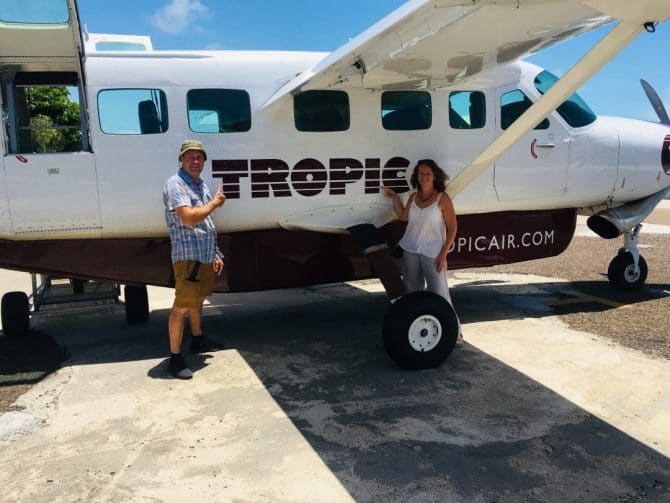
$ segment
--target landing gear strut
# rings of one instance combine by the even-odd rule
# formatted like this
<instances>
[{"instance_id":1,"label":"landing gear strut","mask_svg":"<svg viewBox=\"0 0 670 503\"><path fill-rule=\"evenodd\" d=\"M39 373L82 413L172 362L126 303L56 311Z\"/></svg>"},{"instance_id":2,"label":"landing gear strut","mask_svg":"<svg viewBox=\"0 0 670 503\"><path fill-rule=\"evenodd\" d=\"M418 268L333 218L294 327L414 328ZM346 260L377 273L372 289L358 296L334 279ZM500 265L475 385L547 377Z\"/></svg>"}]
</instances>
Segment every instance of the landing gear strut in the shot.
<instances>
[{"instance_id":1,"label":"landing gear strut","mask_svg":"<svg viewBox=\"0 0 670 503\"><path fill-rule=\"evenodd\" d=\"M126 320L130 324L143 324L147 322L149 318L149 309L147 289L145 285L127 285L124 287L125 307Z\"/></svg>"},{"instance_id":2,"label":"landing gear strut","mask_svg":"<svg viewBox=\"0 0 670 503\"><path fill-rule=\"evenodd\" d=\"M635 228L624 233L624 247L620 249L616 257L610 262L608 270L608 277L610 284L616 288L624 290L633 290L638 288L643 285L647 278L648 270L646 260L641 256L637 247L637 242L642 225L638 224Z\"/></svg>"}]
</instances>

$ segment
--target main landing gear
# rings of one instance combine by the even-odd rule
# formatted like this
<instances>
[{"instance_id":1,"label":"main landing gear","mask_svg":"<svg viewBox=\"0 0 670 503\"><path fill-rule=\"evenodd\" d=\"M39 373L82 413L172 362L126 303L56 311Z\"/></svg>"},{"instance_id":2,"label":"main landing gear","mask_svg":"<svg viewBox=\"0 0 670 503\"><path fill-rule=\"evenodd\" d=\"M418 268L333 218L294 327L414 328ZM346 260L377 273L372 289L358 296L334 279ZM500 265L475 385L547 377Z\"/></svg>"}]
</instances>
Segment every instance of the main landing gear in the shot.
<instances>
[{"instance_id":1,"label":"main landing gear","mask_svg":"<svg viewBox=\"0 0 670 503\"><path fill-rule=\"evenodd\" d=\"M76 279L62 279L58 280L49 276L44 276L41 285L37 285L37 275L33 275L33 308L36 313L43 305L52 304L63 304L75 302L108 301L118 302L120 290L116 283L92 282ZM30 304L28 295L21 291L14 291L3 294L0 307L0 317L4 334L8 336L26 336L30 329ZM149 307L146 285L126 285L124 289L126 319L129 324L142 324L147 322L149 318Z\"/></svg>"},{"instance_id":2,"label":"main landing gear","mask_svg":"<svg viewBox=\"0 0 670 503\"><path fill-rule=\"evenodd\" d=\"M414 370L432 368L444 361L455 347L458 331L458 323L456 314L450 304L443 297L431 292L421 291L407 294L395 301L389 308L385 317L382 332L383 341L386 351L396 364L402 368Z\"/></svg>"},{"instance_id":3,"label":"main landing gear","mask_svg":"<svg viewBox=\"0 0 670 503\"><path fill-rule=\"evenodd\" d=\"M366 255L373 269L380 279L392 301L384 319L382 334L385 349L393 361L400 367L405 369L416 370L436 367L447 358L455 346L458 333L458 319L451 305L442 297L431 292L417 292L407 293L402 282L399 270L384 238L379 230L371 224L362 224L347 229L355 240L364 255Z\"/></svg>"},{"instance_id":4,"label":"main landing gear","mask_svg":"<svg viewBox=\"0 0 670 503\"><path fill-rule=\"evenodd\" d=\"M0 313L3 331L6 336L24 336L28 334L30 326L30 322L29 313L30 309L28 295L24 292L16 291L6 293L2 296Z\"/></svg>"},{"instance_id":5,"label":"main landing gear","mask_svg":"<svg viewBox=\"0 0 670 503\"><path fill-rule=\"evenodd\" d=\"M610 263L608 270L608 277L610 284L616 288L623 290L633 290L638 288L644 284L647 278L648 270L646 260L641 256L637 247L637 242L642 225L638 224L635 228L624 233L624 245Z\"/></svg>"}]
</instances>

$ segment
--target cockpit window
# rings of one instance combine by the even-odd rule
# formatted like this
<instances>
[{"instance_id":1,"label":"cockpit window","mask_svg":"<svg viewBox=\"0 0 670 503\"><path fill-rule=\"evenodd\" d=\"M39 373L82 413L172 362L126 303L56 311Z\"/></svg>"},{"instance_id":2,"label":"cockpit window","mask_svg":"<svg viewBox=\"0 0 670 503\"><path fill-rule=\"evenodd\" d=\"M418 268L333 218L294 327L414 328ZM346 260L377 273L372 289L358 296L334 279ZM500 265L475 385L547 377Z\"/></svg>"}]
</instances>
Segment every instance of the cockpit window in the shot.
<instances>
[{"instance_id":1,"label":"cockpit window","mask_svg":"<svg viewBox=\"0 0 670 503\"><path fill-rule=\"evenodd\" d=\"M0 8L0 21L7 23L46 24L66 24L69 19L68 0L2 0L2 5Z\"/></svg>"},{"instance_id":2,"label":"cockpit window","mask_svg":"<svg viewBox=\"0 0 670 503\"><path fill-rule=\"evenodd\" d=\"M524 112L532 106L532 102L522 91L517 89L501 95L500 99L501 127L504 130L511 126ZM549 120L545 119L535 126L535 130L547 129L551 126Z\"/></svg>"},{"instance_id":3,"label":"cockpit window","mask_svg":"<svg viewBox=\"0 0 670 503\"><path fill-rule=\"evenodd\" d=\"M556 109L559 114L570 126L577 128L583 127L592 123L596 120L596 115L588 106L579 95L575 93ZM541 94L545 94L558 80L556 76L547 71L543 71L535 77L535 87Z\"/></svg>"}]
</instances>

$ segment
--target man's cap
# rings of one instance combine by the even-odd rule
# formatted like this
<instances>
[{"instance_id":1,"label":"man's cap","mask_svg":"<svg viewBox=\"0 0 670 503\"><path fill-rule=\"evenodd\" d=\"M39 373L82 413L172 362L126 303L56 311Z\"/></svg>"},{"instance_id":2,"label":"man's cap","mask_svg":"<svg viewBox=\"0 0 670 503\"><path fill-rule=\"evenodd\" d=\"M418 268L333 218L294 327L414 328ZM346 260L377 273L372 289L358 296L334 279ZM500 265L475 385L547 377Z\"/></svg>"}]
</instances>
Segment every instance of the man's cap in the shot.
<instances>
[{"instance_id":1,"label":"man's cap","mask_svg":"<svg viewBox=\"0 0 670 503\"><path fill-rule=\"evenodd\" d=\"M202 152L206 161L207 156L204 144L197 140L191 139L187 139L182 143L180 147L179 158L188 150L198 150Z\"/></svg>"}]
</instances>

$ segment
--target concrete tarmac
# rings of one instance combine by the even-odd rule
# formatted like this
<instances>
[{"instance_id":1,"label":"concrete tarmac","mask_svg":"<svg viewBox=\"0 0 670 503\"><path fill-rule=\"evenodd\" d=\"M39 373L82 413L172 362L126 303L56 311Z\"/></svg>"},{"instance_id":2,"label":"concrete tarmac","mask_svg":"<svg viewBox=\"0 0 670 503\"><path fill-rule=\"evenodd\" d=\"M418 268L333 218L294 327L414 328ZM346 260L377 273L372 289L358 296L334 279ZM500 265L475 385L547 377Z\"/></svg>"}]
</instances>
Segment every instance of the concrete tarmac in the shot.
<instances>
[{"instance_id":1,"label":"concrete tarmac","mask_svg":"<svg viewBox=\"0 0 670 503\"><path fill-rule=\"evenodd\" d=\"M377 280L264 293L214 295L204 311L204 329L210 337L226 342L226 350L186 357L196 373L190 382L168 378L165 328L172 291L150 288L151 318L146 326L126 326L122 305L91 308L76 307L36 315L31 324L64 344L72 355L63 367L19 398L13 411L0 415L0 501L469 501L670 501L670 362L627 349L592 334L572 330L553 313L540 285L563 281L539 276L456 271L450 279L467 346L454 352L440 368L419 372L399 371L384 353L379 330L388 302ZM2 271L0 285L6 292L28 276Z\"/></svg>"}]
</instances>

